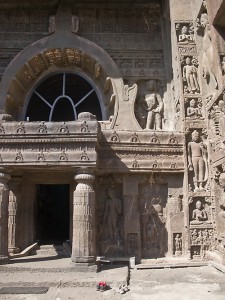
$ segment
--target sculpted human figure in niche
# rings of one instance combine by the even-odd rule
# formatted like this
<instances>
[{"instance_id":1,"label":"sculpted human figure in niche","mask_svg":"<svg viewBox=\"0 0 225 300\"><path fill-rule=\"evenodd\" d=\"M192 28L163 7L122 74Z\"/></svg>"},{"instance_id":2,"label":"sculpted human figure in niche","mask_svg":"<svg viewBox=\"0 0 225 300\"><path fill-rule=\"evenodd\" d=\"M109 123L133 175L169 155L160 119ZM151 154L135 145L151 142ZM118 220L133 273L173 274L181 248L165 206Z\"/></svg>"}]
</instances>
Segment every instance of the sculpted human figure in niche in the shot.
<instances>
[{"instance_id":1,"label":"sculpted human figure in niche","mask_svg":"<svg viewBox=\"0 0 225 300\"><path fill-rule=\"evenodd\" d=\"M191 94L198 93L200 92L199 84L198 82L197 69L192 63L190 57L187 57L185 61L186 63L186 64L183 68L183 79L187 84L186 91L184 92L187 92Z\"/></svg>"},{"instance_id":2,"label":"sculpted human figure in niche","mask_svg":"<svg viewBox=\"0 0 225 300\"><path fill-rule=\"evenodd\" d=\"M204 180L205 182L206 165L205 158L204 160L206 153L206 147L200 139L199 132L195 130L194 130L192 134L192 141L188 143L188 165L189 171L194 171L193 180L195 191L202 190L204 190L203 186Z\"/></svg>"},{"instance_id":3,"label":"sculpted human figure in niche","mask_svg":"<svg viewBox=\"0 0 225 300\"><path fill-rule=\"evenodd\" d=\"M182 237L181 239L180 234L176 234L175 239L175 251L177 252L181 252L182 250Z\"/></svg>"},{"instance_id":4,"label":"sculpted human figure in niche","mask_svg":"<svg viewBox=\"0 0 225 300\"><path fill-rule=\"evenodd\" d=\"M188 32L188 28L187 26L183 26L181 29L181 33L178 37L178 42L183 44L192 43L194 42L194 38L193 34L190 33L190 29Z\"/></svg>"},{"instance_id":5,"label":"sculpted human figure in niche","mask_svg":"<svg viewBox=\"0 0 225 300\"><path fill-rule=\"evenodd\" d=\"M214 66L213 51L213 47L211 37L211 32L209 23L208 19L208 15L205 13L204 12L201 16L200 21L202 28L204 28L203 45L203 62L202 60L203 66L203 76L206 80L208 76L209 77L210 77L214 85L214 89L218 87L218 85L214 72Z\"/></svg>"},{"instance_id":6,"label":"sculpted human figure in niche","mask_svg":"<svg viewBox=\"0 0 225 300\"><path fill-rule=\"evenodd\" d=\"M156 82L155 80L149 80L147 83L147 91L148 91L144 98L144 100L142 103L144 109L147 113L147 118L146 129L151 129L160 130L162 129L162 125L163 105L163 101L161 97L157 91Z\"/></svg>"},{"instance_id":7,"label":"sculpted human figure in niche","mask_svg":"<svg viewBox=\"0 0 225 300\"><path fill-rule=\"evenodd\" d=\"M108 194L105 205L105 209L103 219L102 226L103 226L102 230L106 225L108 227L109 235L110 239L119 239L119 235L118 220L120 214L121 216L122 212L122 205L121 200L116 197L115 192L113 187L109 187L107 193L108 191Z\"/></svg>"},{"instance_id":8,"label":"sculpted human figure in niche","mask_svg":"<svg viewBox=\"0 0 225 300\"><path fill-rule=\"evenodd\" d=\"M196 107L196 101L195 99L191 99L189 105L189 107L187 109L187 117L194 118L202 117L202 112L200 108L198 107Z\"/></svg>"},{"instance_id":9,"label":"sculpted human figure in niche","mask_svg":"<svg viewBox=\"0 0 225 300\"><path fill-rule=\"evenodd\" d=\"M202 221L204 221L208 220L207 214L205 210L202 206L202 205L201 201L197 201L196 203L196 207L193 211L192 215L192 219L191 224L195 224L202 223Z\"/></svg>"},{"instance_id":10,"label":"sculpted human figure in niche","mask_svg":"<svg viewBox=\"0 0 225 300\"><path fill-rule=\"evenodd\" d=\"M223 56L221 64L222 74L223 75L225 75L225 56Z\"/></svg>"}]
</instances>

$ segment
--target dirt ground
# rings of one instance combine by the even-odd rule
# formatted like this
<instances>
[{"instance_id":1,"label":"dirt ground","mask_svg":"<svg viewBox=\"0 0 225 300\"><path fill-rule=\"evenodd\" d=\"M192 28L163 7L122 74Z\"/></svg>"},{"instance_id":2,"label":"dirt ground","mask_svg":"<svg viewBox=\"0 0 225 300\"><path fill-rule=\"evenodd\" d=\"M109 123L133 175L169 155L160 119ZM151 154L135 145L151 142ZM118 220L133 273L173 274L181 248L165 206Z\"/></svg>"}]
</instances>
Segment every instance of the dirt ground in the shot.
<instances>
[{"instance_id":1,"label":"dirt ground","mask_svg":"<svg viewBox=\"0 0 225 300\"><path fill-rule=\"evenodd\" d=\"M130 270L126 267L115 266L97 273L93 272L74 272L68 259L57 264L62 267L57 268L54 264L54 260L50 262L41 262L42 267L40 268L37 263L32 265L32 261L27 260L27 264L19 260L12 265L0 266L0 287L21 286L21 287L28 286L45 286L50 288L46 294L12 295L0 295L0 299L11 300L15 299L30 300L64 300L68 299L75 300L98 300L103 299L108 300L149 300L181 300L212 300L220 300L225 299L225 274L211 266L179 268L150 269L140 270ZM96 283L101 280L106 280L112 288L104 292L96 291ZM130 290L124 294L119 294L118 289L119 285L128 282Z\"/></svg>"}]
</instances>

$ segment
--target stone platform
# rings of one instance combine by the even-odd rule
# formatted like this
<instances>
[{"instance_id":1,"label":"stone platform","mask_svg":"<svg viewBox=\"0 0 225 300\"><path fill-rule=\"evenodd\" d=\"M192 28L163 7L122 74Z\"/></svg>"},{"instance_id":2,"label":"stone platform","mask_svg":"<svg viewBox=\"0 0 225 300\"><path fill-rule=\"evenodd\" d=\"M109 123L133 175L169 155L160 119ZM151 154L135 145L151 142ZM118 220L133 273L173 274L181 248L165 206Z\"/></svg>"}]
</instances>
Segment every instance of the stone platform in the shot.
<instances>
[{"instance_id":1,"label":"stone platform","mask_svg":"<svg viewBox=\"0 0 225 300\"><path fill-rule=\"evenodd\" d=\"M0 287L45 287L49 288L46 294L21 295L4 294L0 295L0 299L9 300L15 299L30 300L81 300L88 300L92 299L97 300L105 299L116 300L144 300L148 299L155 300L197 300L201 299L210 300L220 300L224 299L225 289L225 275L222 270L218 271L215 266L207 265L209 266L171 268L157 269L130 269L116 265L110 265L108 269L103 269L97 273L91 272L79 273L75 271L71 264L71 260L67 258L60 258L56 256L41 256L37 255L21 259L14 259L9 265L0 266ZM101 280L105 280L112 288L102 293L96 290L96 283ZM123 295L118 292L119 284L129 282L129 291ZM150 265L148 260L148 264L144 263L142 265ZM162 262L157 265L163 265Z\"/></svg>"},{"instance_id":2,"label":"stone platform","mask_svg":"<svg viewBox=\"0 0 225 300\"><path fill-rule=\"evenodd\" d=\"M62 287L90 287L95 288L98 281L105 281L112 287L117 287L122 284L126 284L128 279L128 267L115 265L110 267L106 266L102 267L99 272L77 272L75 265L72 263L71 258L60 257L56 255L52 256L35 255L24 258L13 259L10 264L0 266L0 287L19 286L33 286Z\"/></svg>"}]
</instances>

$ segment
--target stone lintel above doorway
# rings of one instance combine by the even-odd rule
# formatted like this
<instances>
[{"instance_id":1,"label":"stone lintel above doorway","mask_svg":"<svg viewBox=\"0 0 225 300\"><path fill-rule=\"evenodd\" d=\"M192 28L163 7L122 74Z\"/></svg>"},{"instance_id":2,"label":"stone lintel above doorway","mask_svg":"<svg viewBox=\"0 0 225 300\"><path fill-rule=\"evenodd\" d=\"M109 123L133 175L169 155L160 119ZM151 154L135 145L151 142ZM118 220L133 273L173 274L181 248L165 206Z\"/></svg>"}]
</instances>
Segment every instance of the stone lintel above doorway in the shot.
<instances>
[{"instance_id":1,"label":"stone lintel above doorway","mask_svg":"<svg viewBox=\"0 0 225 300\"><path fill-rule=\"evenodd\" d=\"M13 169L17 168L18 169L24 168L25 169L48 166L50 168L60 167L61 169L69 167L95 167L97 158L97 155L95 149L98 139L99 126L96 120L87 116L83 116L81 120L78 117L78 121L64 122L5 122L0 124L0 139L2 146L0 161L1 167L8 167Z\"/></svg>"}]
</instances>

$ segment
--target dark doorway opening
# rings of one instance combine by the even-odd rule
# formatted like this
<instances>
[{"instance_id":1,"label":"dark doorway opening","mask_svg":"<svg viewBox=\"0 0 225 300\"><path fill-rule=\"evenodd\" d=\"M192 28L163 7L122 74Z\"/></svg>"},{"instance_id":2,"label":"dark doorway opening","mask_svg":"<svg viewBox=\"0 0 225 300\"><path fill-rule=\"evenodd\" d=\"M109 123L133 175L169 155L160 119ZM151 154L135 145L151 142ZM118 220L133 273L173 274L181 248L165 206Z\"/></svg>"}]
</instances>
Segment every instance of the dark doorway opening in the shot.
<instances>
[{"instance_id":1,"label":"dark doorway opening","mask_svg":"<svg viewBox=\"0 0 225 300\"><path fill-rule=\"evenodd\" d=\"M53 243L61 243L69 239L69 221L70 213L69 215L70 186L62 184L58 185L54 184L42 184L37 186L37 239L40 243L44 244Z\"/></svg>"}]
</instances>

